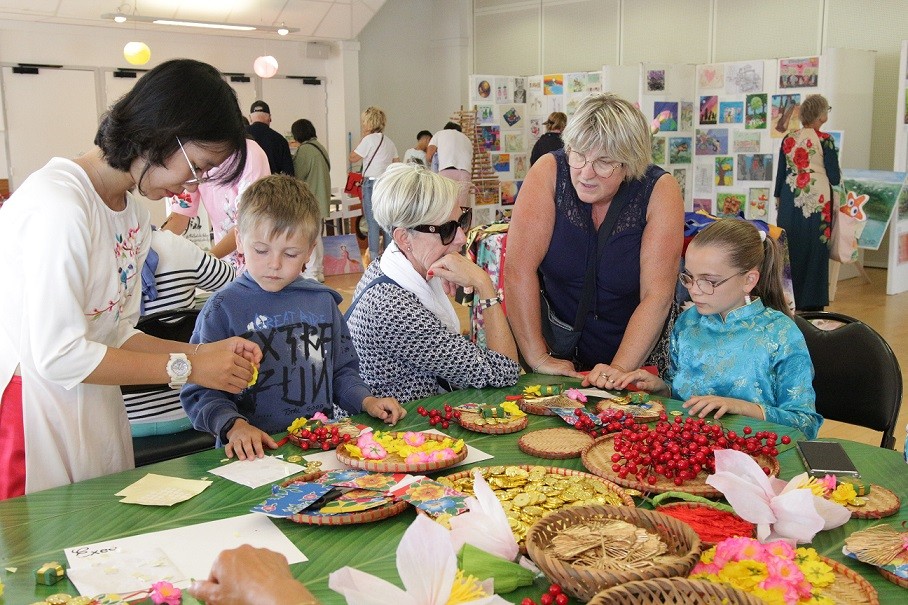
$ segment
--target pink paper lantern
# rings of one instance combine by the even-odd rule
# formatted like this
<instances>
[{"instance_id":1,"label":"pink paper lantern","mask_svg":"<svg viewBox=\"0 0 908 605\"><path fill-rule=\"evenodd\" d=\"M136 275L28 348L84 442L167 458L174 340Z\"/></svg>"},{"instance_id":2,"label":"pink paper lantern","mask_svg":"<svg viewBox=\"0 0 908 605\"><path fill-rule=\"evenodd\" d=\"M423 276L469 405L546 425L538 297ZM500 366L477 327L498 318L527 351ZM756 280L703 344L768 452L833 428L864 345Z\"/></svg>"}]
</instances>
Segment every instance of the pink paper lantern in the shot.
<instances>
[{"instance_id":1,"label":"pink paper lantern","mask_svg":"<svg viewBox=\"0 0 908 605\"><path fill-rule=\"evenodd\" d=\"M254 72L259 76L263 78L271 78L278 72L278 62L273 56L267 55L265 56L259 56L254 62Z\"/></svg>"}]
</instances>

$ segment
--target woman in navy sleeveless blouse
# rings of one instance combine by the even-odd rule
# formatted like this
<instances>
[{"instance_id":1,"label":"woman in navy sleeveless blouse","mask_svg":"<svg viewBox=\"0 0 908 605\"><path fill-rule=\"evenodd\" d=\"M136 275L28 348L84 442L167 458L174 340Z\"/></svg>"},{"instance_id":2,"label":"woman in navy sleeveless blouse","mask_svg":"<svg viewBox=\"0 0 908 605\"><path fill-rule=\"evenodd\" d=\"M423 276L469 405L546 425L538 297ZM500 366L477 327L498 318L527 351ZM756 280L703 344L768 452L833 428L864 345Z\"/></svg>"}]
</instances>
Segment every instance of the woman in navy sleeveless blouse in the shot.
<instances>
[{"instance_id":1,"label":"woman in navy sleeveless blouse","mask_svg":"<svg viewBox=\"0 0 908 605\"><path fill-rule=\"evenodd\" d=\"M576 376L578 371L592 368L585 383L610 388L612 377L627 368L639 368L656 345L672 305L683 239L684 208L679 186L673 177L650 163L651 147L649 125L639 109L615 95L606 93L587 97L570 120L563 134L565 149L542 157L529 171L514 211L508 238L508 254L505 266L505 287L508 316L523 357L534 372ZM597 289L574 360L552 358L542 334L539 289L543 287L553 313L568 325L573 324L583 290L588 254L597 254L597 233L613 200L623 204L597 267Z\"/></svg>"}]
</instances>

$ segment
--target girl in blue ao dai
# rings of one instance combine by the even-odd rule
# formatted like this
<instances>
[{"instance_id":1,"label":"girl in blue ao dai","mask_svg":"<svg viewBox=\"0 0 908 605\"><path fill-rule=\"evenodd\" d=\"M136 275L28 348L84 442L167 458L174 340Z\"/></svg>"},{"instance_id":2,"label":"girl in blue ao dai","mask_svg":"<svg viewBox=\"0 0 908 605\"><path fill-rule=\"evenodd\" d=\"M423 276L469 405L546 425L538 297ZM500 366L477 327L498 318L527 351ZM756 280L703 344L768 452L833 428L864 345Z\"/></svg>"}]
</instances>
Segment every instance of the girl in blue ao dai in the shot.
<instances>
[{"instance_id":1,"label":"girl in blue ao dai","mask_svg":"<svg viewBox=\"0 0 908 605\"><path fill-rule=\"evenodd\" d=\"M781 272L782 259L776 243L749 223L735 219L723 219L704 229L689 245L680 282L689 289L694 306L683 313L675 323L670 344L670 365L665 381L642 370L633 371L615 380L618 388L633 383L642 390L684 401L688 414L703 417L713 412L717 419L729 412L797 428L810 439L815 438L823 419L816 411L812 363L803 337L790 315L790 311L782 293Z\"/></svg>"}]
</instances>

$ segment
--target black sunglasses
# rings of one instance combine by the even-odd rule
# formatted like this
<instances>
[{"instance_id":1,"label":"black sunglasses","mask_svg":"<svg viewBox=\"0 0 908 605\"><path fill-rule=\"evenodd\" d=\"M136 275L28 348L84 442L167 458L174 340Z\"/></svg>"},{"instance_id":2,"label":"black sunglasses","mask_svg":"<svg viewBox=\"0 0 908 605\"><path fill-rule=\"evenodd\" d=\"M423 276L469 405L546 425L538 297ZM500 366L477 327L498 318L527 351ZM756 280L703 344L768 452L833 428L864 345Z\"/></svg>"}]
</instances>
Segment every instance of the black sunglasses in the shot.
<instances>
[{"instance_id":1,"label":"black sunglasses","mask_svg":"<svg viewBox=\"0 0 908 605\"><path fill-rule=\"evenodd\" d=\"M440 236L442 245L448 245L455 239L458 227L467 232L471 226L472 212L472 208L467 208L461 207L462 213L459 219L449 221L440 225L419 225L412 228L413 230L425 233L436 233Z\"/></svg>"}]
</instances>

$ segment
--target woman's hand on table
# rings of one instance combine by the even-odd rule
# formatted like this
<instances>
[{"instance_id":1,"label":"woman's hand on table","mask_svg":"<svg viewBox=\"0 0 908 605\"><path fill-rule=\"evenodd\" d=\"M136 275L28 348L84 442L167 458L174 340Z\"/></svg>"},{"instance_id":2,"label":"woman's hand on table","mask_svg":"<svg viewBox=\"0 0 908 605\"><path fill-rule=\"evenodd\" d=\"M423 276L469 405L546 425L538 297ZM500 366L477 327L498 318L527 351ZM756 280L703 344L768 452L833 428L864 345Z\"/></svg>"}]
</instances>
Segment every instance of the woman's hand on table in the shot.
<instances>
[{"instance_id":1,"label":"woman's hand on table","mask_svg":"<svg viewBox=\"0 0 908 605\"><path fill-rule=\"evenodd\" d=\"M728 413L741 415L759 419L764 419L762 408L758 405L747 401L733 398L710 395L692 397L685 402L682 407L688 410L689 415L704 418L711 412L715 412L714 418L718 419Z\"/></svg>"},{"instance_id":2,"label":"woman's hand on table","mask_svg":"<svg viewBox=\"0 0 908 605\"><path fill-rule=\"evenodd\" d=\"M536 365L531 368L533 373L566 376L578 378L583 378L582 374L576 371L572 362L567 360L556 358L546 353L546 357Z\"/></svg>"},{"instance_id":3,"label":"woman's hand on table","mask_svg":"<svg viewBox=\"0 0 908 605\"><path fill-rule=\"evenodd\" d=\"M495 296L496 292L488 275L483 269L461 254L450 253L435 261L427 270L428 279L435 277L441 278L445 292L450 296L454 295L458 286L463 287L469 294L471 289L484 298L490 298Z\"/></svg>"},{"instance_id":4,"label":"woman's hand on table","mask_svg":"<svg viewBox=\"0 0 908 605\"><path fill-rule=\"evenodd\" d=\"M235 454L239 460L243 460L263 457L265 448L276 449L278 446L271 436L249 423L244 419L238 418L226 435L228 442L225 448L226 457L232 458Z\"/></svg>"},{"instance_id":5,"label":"woman's hand on table","mask_svg":"<svg viewBox=\"0 0 908 605\"><path fill-rule=\"evenodd\" d=\"M384 398L368 397L363 400L362 406L364 411L370 415L381 420L387 424L394 426L397 422L405 417L407 413L395 398L388 397Z\"/></svg>"},{"instance_id":6,"label":"woman's hand on table","mask_svg":"<svg viewBox=\"0 0 908 605\"><path fill-rule=\"evenodd\" d=\"M195 580L187 591L195 598L203 601L208 605L317 605L318 602L305 586L292 577L286 558L281 554L269 550L243 545L238 548L222 551L215 560L207 580Z\"/></svg>"},{"instance_id":7,"label":"woman's hand on table","mask_svg":"<svg viewBox=\"0 0 908 605\"><path fill-rule=\"evenodd\" d=\"M641 391L661 396L667 397L671 395L669 387L660 377L648 371L641 368L627 373L619 373L614 378L614 388L622 390L627 389L628 386L632 386Z\"/></svg>"},{"instance_id":8,"label":"woman's hand on table","mask_svg":"<svg viewBox=\"0 0 908 605\"><path fill-rule=\"evenodd\" d=\"M593 386L602 389L618 389L617 380L629 372L619 366L600 363L594 366L583 379L581 387Z\"/></svg>"},{"instance_id":9,"label":"woman's hand on table","mask_svg":"<svg viewBox=\"0 0 908 605\"><path fill-rule=\"evenodd\" d=\"M253 375L254 367L260 363L263 354L257 344L239 337L234 337L220 341L199 345L190 358L192 366L189 382L210 388L236 394L248 387Z\"/></svg>"}]
</instances>

